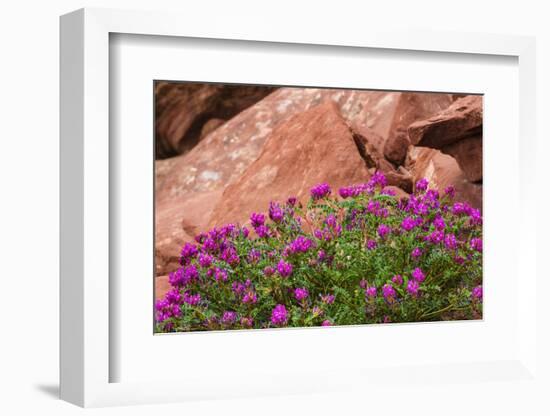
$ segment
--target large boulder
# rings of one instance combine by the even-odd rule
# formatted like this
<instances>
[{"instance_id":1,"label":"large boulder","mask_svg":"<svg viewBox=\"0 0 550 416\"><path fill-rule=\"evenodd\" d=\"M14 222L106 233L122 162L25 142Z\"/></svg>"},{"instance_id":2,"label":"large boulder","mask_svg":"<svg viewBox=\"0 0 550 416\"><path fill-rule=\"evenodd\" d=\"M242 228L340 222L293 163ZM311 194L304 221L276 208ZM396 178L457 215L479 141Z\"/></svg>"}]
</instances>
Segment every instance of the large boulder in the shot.
<instances>
[{"instance_id":1,"label":"large boulder","mask_svg":"<svg viewBox=\"0 0 550 416\"><path fill-rule=\"evenodd\" d=\"M406 158L405 165L412 175L415 183L422 178L429 179L430 187L438 190L442 192L449 186L454 186L456 193L455 200L467 202L476 208L482 209L482 185L470 182L464 174L454 158L442 153L438 150L422 147L417 147L411 146Z\"/></svg>"},{"instance_id":2,"label":"large boulder","mask_svg":"<svg viewBox=\"0 0 550 416\"><path fill-rule=\"evenodd\" d=\"M192 237L184 231L181 219L181 209L180 204L176 203L170 205L164 205L160 206L157 204L155 208L155 275L166 274L178 268L181 248L186 241L191 241Z\"/></svg>"},{"instance_id":3,"label":"large boulder","mask_svg":"<svg viewBox=\"0 0 550 416\"><path fill-rule=\"evenodd\" d=\"M252 86L160 81L155 83L155 121L156 143L156 158L161 159L185 153L197 144L201 138L215 127L219 127L222 123L263 98L275 90L275 88L266 86Z\"/></svg>"},{"instance_id":4,"label":"large boulder","mask_svg":"<svg viewBox=\"0 0 550 416\"><path fill-rule=\"evenodd\" d=\"M463 138L479 134L481 130L483 119L482 96L472 95L456 100L453 104L443 111L425 120L418 121L409 126L408 133L412 144L418 146L430 147L440 149L447 145L452 144Z\"/></svg>"},{"instance_id":5,"label":"large boulder","mask_svg":"<svg viewBox=\"0 0 550 416\"><path fill-rule=\"evenodd\" d=\"M470 182L480 182L482 178L482 135L483 113L482 100L481 96L470 95L457 100L445 110L425 120L417 121L409 126L408 132L411 143L417 146L430 147L441 151L454 157Z\"/></svg>"},{"instance_id":6,"label":"large boulder","mask_svg":"<svg viewBox=\"0 0 550 416\"><path fill-rule=\"evenodd\" d=\"M383 151L386 158L397 166L402 165L405 159L410 143L407 130L410 125L417 121L425 119L448 108L453 102L453 96L449 94L435 93L400 93L398 101L393 116L390 128L384 146Z\"/></svg>"},{"instance_id":7,"label":"large boulder","mask_svg":"<svg viewBox=\"0 0 550 416\"><path fill-rule=\"evenodd\" d=\"M171 289L171 286L169 282L168 275L164 275L160 276L156 276L155 279L155 298L156 300L160 300L164 298L165 294Z\"/></svg>"},{"instance_id":8,"label":"large boulder","mask_svg":"<svg viewBox=\"0 0 550 416\"><path fill-rule=\"evenodd\" d=\"M359 152L350 128L333 102L327 102L292 117L273 131L256 161L251 164L238 180L227 187L219 203L214 210L210 220L210 227L232 222L244 223L248 221L250 213L265 211L271 201L284 201L292 195L302 201L309 199L311 187L319 183L328 182L334 190L346 185L366 182L370 176L365 162Z\"/></svg>"},{"instance_id":9,"label":"large boulder","mask_svg":"<svg viewBox=\"0 0 550 416\"><path fill-rule=\"evenodd\" d=\"M166 274L178 268L181 249L184 243L193 241L195 235L202 231L207 227L211 212L221 196L222 190L214 190L216 191L198 192L188 196L170 201L163 201L155 203L155 275Z\"/></svg>"},{"instance_id":10,"label":"large boulder","mask_svg":"<svg viewBox=\"0 0 550 416\"><path fill-rule=\"evenodd\" d=\"M221 195L221 191L214 191L210 192L200 192L167 200L160 200L155 197L155 275L166 274L178 268L181 247L186 242L192 241L198 229L204 227L208 224L209 214ZM162 186L163 182L174 163L174 158L155 161L155 192L158 196L158 189Z\"/></svg>"},{"instance_id":11,"label":"large boulder","mask_svg":"<svg viewBox=\"0 0 550 416\"><path fill-rule=\"evenodd\" d=\"M188 153L175 158L171 171L167 173L164 181L157 194L157 200L167 200L209 190L221 189L238 179L248 167L259 155L266 139L274 129L291 117L314 107L328 100L335 103L344 119L351 124L366 127L383 138L387 137L400 93L390 92L300 88L281 88L245 110L212 132ZM299 140L299 133L294 139Z\"/></svg>"},{"instance_id":12,"label":"large boulder","mask_svg":"<svg viewBox=\"0 0 550 416\"><path fill-rule=\"evenodd\" d=\"M455 158L468 180L472 182L480 182L483 176L482 169L482 137L480 134L464 138L456 142L443 147L441 151Z\"/></svg>"},{"instance_id":13,"label":"large boulder","mask_svg":"<svg viewBox=\"0 0 550 416\"><path fill-rule=\"evenodd\" d=\"M164 180L173 167L177 159L175 158L167 158L169 159L156 160L154 165L155 169L155 191L157 194L162 185Z\"/></svg>"}]
</instances>

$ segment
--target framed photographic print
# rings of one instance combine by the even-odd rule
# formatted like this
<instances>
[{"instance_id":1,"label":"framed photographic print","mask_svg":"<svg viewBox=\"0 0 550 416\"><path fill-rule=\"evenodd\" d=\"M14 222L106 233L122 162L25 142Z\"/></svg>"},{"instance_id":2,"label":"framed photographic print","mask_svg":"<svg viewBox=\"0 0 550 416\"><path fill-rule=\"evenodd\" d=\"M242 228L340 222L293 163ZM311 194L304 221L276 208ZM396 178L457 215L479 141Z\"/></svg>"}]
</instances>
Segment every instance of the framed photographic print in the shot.
<instances>
[{"instance_id":1,"label":"framed photographic print","mask_svg":"<svg viewBox=\"0 0 550 416\"><path fill-rule=\"evenodd\" d=\"M215 84L155 81L155 212L156 332L275 328L482 319L482 137L483 115L482 96L478 95Z\"/></svg>"},{"instance_id":2,"label":"framed photographic print","mask_svg":"<svg viewBox=\"0 0 550 416\"><path fill-rule=\"evenodd\" d=\"M524 37L442 33L437 36L350 28L328 38L314 23L304 36L302 31L243 23L238 34L227 21L206 28L172 14L86 9L61 17L61 397L82 407L321 392L353 392L388 399L397 392L406 402L416 391L437 384L438 396L432 404L475 391L492 401L508 389L520 395L537 394L545 386L537 373L536 281L535 242L536 218L527 214L534 198L530 178L534 163L534 39Z\"/></svg>"}]
</instances>

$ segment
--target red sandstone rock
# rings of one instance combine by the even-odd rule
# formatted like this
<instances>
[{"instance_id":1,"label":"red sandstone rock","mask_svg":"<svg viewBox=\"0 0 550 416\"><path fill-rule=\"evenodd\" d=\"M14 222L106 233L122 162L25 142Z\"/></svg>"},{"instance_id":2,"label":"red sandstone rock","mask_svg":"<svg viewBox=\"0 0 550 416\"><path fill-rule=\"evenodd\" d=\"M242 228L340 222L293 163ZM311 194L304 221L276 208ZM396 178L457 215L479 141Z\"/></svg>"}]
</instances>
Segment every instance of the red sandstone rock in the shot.
<instances>
[{"instance_id":1,"label":"red sandstone rock","mask_svg":"<svg viewBox=\"0 0 550 416\"><path fill-rule=\"evenodd\" d=\"M482 185L473 183L468 180L453 157L444 154L437 150L423 147L418 147L410 146L405 165L412 174L415 183L422 178L428 179L431 187L443 192L447 186L452 185L456 191L455 201L465 201L477 208L482 208Z\"/></svg>"},{"instance_id":2,"label":"red sandstone rock","mask_svg":"<svg viewBox=\"0 0 550 416\"><path fill-rule=\"evenodd\" d=\"M167 158L169 159L157 160L155 162L155 192L158 193L158 191L162 186L164 180L167 175L173 167L176 160L175 158Z\"/></svg>"},{"instance_id":3,"label":"red sandstone rock","mask_svg":"<svg viewBox=\"0 0 550 416\"><path fill-rule=\"evenodd\" d=\"M483 121L482 96L471 95L457 100L445 110L425 120L416 122L409 126L408 131L409 137L413 145L440 149L447 145L454 143L463 138L481 133L481 129Z\"/></svg>"},{"instance_id":4,"label":"red sandstone rock","mask_svg":"<svg viewBox=\"0 0 550 416\"><path fill-rule=\"evenodd\" d=\"M434 93L401 93L393 116L391 126L383 149L385 158L397 165L402 165L406 156L410 143L407 132L408 126L417 121L425 119L448 108L453 103L453 98L450 94Z\"/></svg>"},{"instance_id":5,"label":"red sandstone rock","mask_svg":"<svg viewBox=\"0 0 550 416\"><path fill-rule=\"evenodd\" d=\"M328 102L294 116L274 130L265 144L262 152L236 182L227 187L221 200L214 210L210 222L210 227L231 222L246 223L251 212L261 212L266 210L271 200L284 202L291 195L304 202L308 199L311 187L319 183L328 182L336 193L339 187L355 183L364 183L370 178L365 162L360 155L349 127L340 114L335 103Z\"/></svg>"},{"instance_id":6,"label":"red sandstone rock","mask_svg":"<svg viewBox=\"0 0 550 416\"><path fill-rule=\"evenodd\" d=\"M438 149L454 157L470 182L478 182L482 180L482 134L483 112L481 96L467 96L458 99L447 109L426 120L413 123L409 128L409 136L413 144Z\"/></svg>"},{"instance_id":7,"label":"red sandstone rock","mask_svg":"<svg viewBox=\"0 0 550 416\"><path fill-rule=\"evenodd\" d=\"M327 100L335 102L345 120L352 124L367 127L380 136L386 138L390 128L394 110L400 93L390 92L292 88L281 88L239 114L212 132L188 153L175 158L174 165L159 190L157 198L168 200L198 192L220 189L235 181L258 156L262 150L265 140L275 128L294 115L314 107Z\"/></svg>"},{"instance_id":8,"label":"red sandstone rock","mask_svg":"<svg viewBox=\"0 0 550 416\"><path fill-rule=\"evenodd\" d=\"M168 280L168 275L164 275L160 276L156 276L155 279L155 298L156 300L160 300L164 298L165 294L171 289L171 286Z\"/></svg>"},{"instance_id":9,"label":"red sandstone rock","mask_svg":"<svg viewBox=\"0 0 550 416\"><path fill-rule=\"evenodd\" d=\"M155 275L166 274L178 268L181 248L185 242L192 241L195 235L206 228L213 208L221 196L221 190L208 192L196 193L186 198L181 198L170 201L157 202L155 208Z\"/></svg>"},{"instance_id":10,"label":"red sandstone rock","mask_svg":"<svg viewBox=\"0 0 550 416\"><path fill-rule=\"evenodd\" d=\"M171 205L159 206L155 206L155 275L165 274L176 269L179 264L179 258L182 245L187 241L191 241L192 237L187 234L183 229L179 216L181 211L179 204L175 203Z\"/></svg>"},{"instance_id":11,"label":"red sandstone rock","mask_svg":"<svg viewBox=\"0 0 550 416\"><path fill-rule=\"evenodd\" d=\"M441 151L454 157L469 181L474 182L478 182L482 180L482 135L477 135L465 138L442 148Z\"/></svg>"},{"instance_id":12,"label":"red sandstone rock","mask_svg":"<svg viewBox=\"0 0 550 416\"><path fill-rule=\"evenodd\" d=\"M227 120L271 93L276 88L261 86L250 86L160 81L155 83L155 111L156 119L155 123L156 137L156 157L160 159L185 153L197 144L201 137L201 132L205 124L212 119Z\"/></svg>"},{"instance_id":13,"label":"red sandstone rock","mask_svg":"<svg viewBox=\"0 0 550 416\"><path fill-rule=\"evenodd\" d=\"M221 119L217 118L213 118L209 120L202 126L202 127L199 140L201 140L207 136L215 130L226 122L226 120Z\"/></svg>"}]
</instances>

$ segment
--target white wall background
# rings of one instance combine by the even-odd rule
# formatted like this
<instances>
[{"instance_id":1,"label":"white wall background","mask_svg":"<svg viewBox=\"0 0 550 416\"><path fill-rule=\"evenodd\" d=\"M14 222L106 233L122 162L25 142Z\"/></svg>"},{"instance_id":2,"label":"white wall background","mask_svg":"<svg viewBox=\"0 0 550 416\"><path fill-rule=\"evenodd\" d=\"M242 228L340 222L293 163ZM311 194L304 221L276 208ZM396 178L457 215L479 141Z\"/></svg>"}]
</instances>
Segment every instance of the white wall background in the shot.
<instances>
[{"instance_id":1,"label":"white wall background","mask_svg":"<svg viewBox=\"0 0 550 416\"><path fill-rule=\"evenodd\" d=\"M214 12L229 16L238 13L281 22L281 31L286 25L314 19L326 21L327 32L336 31L344 25L367 25L374 21L385 21L408 27L425 27L442 30L536 35L538 52L538 132L540 139L538 183L542 193L547 194L548 130L545 119L550 113L550 30L544 1L492 1L466 0L451 2L416 0L364 2L351 0L303 2L281 0L269 2L254 1L116 0L12 0L3 2L0 12L0 144L0 180L2 195L0 206L1 299L2 339L0 346L0 413L8 415L27 414L77 414L83 410L57 400L58 368L58 95L59 78L58 16L81 7L103 7L176 10L188 13L190 19L203 19L206 26ZM194 414L355 414L369 412L364 398L335 394L323 397L291 397L188 404L93 410L97 414L148 414L161 411ZM545 250L543 237L548 231L548 225L540 223L539 248ZM454 414L459 408L450 403L441 413ZM536 414L525 402L523 414ZM429 394L410 406L420 406L422 400L429 400ZM541 203L537 208L542 215L546 209ZM509 408L501 410L519 412L518 408ZM495 414L502 405L495 402Z\"/></svg>"}]
</instances>

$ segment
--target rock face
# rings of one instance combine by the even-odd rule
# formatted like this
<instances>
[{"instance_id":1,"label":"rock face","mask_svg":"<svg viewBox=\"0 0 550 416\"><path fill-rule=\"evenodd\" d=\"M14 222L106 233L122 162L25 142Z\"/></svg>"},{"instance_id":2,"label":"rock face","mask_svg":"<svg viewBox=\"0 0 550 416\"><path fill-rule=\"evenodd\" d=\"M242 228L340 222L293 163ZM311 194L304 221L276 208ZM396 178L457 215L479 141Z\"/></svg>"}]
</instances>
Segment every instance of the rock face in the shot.
<instances>
[{"instance_id":1,"label":"rock face","mask_svg":"<svg viewBox=\"0 0 550 416\"><path fill-rule=\"evenodd\" d=\"M163 275L161 276L156 276L155 279L155 300L159 300L163 299L165 295L171 288L171 286L168 280L168 275Z\"/></svg>"},{"instance_id":2,"label":"rock face","mask_svg":"<svg viewBox=\"0 0 550 416\"><path fill-rule=\"evenodd\" d=\"M156 111L155 116L156 144L156 156L158 160L184 153L194 147L201 138L205 125L209 125L210 132L215 124L218 128L221 123L227 120L271 93L275 88L269 87L192 83L179 83L159 81L155 83L155 89ZM208 122L216 119L215 123Z\"/></svg>"},{"instance_id":3,"label":"rock face","mask_svg":"<svg viewBox=\"0 0 550 416\"><path fill-rule=\"evenodd\" d=\"M453 103L453 98L451 94L431 93L401 93L393 116L392 121L384 147L384 156L390 161L398 166L403 164L410 144L407 129L414 122L425 119L448 108Z\"/></svg>"},{"instance_id":4,"label":"rock face","mask_svg":"<svg viewBox=\"0 0 550 416\"><path fill-rule=\"evenodd\" d=\"M184 230L181 223L181 204L175 203L172 205L155 206L155 275L165 274L178 268L181 248L186 241L190 241L192 237L187 234Z\"/></svg>"},{"instance_id":5,"label":"rock face","mask_svg":"<svg viewBox=\"0 0 550 416\"><path fill-rule=\"evenodd\" d=\"M446 94L401 93L393 92L322 89L281 88L236 116L210 133L186 154L174 158L172 170L167 174L168 178L159 189L158 198L169 199L198 192L223 188L238 179L244 171L259 155L266 139L275 128L292 116L314 107L328 100L333 101L346 121L358 129L367 129L381 138L378 147L384 152L384 145L391 131L402 131L408 120L426 114L451 102L451 96ZM422 110L412 110L409 106L419 106Z\"/></svg>"},{"instance_id":6,"label":"rock face","mask_svg":"<svg viewBox=\"0 0 550 416\"><path fill-rule=\"evenodd\" d=\"M449 107L445 110L425 120L419 121L414 123L409 126L408 131L412 145L436 148L441 148L447 145L454 143L462 138L474 135L480 132L483 120L482 100L482 96L468 96L457 100Z\"/></svg>"},{"instance_id":7,"label":"rock face","mask_svg":"<svg viewBox=\"0 0 550 416\"><path fill-rule=\"evenodd\" d=\"M243 173L239 180L227 187L210 220L210 226L221 225L228 222L246 223L251 212L256 211L260 212L265 211L271 201L284 201L292 195L303 201L309 198L311 186L327 181L336 191L340 186L366 182L370 176L365 162L359 153L352 132L333 102L328 102L292 117L272 132L257 160Z\"/></svg>"},{"instance_id":8,"label":"rock face","mask_svg":"<svg viewBox=\"0 0 550 416\"><path fill-rule=\"evenodd\" d=\"M427 119L413 123L408 127L408 132L411 143L417 146L429 147L440 150L454 157L470 182L478 182L482 180L482 134L483 112L481 96L467 96L458 99L447 109Z\"/></svg>"},{"instance_id":9,"label":"rock face","mask_svg":"<svg viewBox=\"0 0 550 416\"><path fill-rule=\"evenodd\" d=\"M468 180L472 182L480 182L482 179L482 135L474 135L460 140L452 144L445 146L441 149L442 152L450 155L455 158Z\"/></svg>"},{"instance_id":10,"label":"rock face","mask_svg":"<svg viewBox=\"0 0 550 416\"><path fill-rule=\"evenodd\" d=\"M161 188L165 178L171 170L177 160L176 158L167 158L169 159L157 160L155 162L155 191L157 195L160 188Z\"/></svg>"},{"instance_id":11,"label":"rock face","mask_svg":"<svg viewBox=\"0 0 550 416\"><path fill-rule=\"evenodd\" d=\"M406 158L405 165L412 174L415 184L420 178L425 178L429 180L430 186L442 192L449 186L453 186L456 191L456 195L455 199L458 201L466 201L476 208L482 209L482 185L470 182L453 157L446 155L437 150L423 147L417 147L411 146Z\"/></svg>"},{"instance_id":12,"label":"rock face","mask_svg":"<svg viewBox=\"0 0 550 416\"><path fill-rule=\"evenodd\" d=\"M400 93L388 92L317 89L281 88L236 116L211 133L186 154L175 158L174 165L159 190L157 198L169 200L184 196L189 197L195 193L223 188L237 179L259 155L266 139L274 129L292 116L314 107L328 100L332 100L339 109L344 119L351 124L368 128L381 137L386 137L390 128L394 109L397 103Z\"/></svg>"},{"instance_id":13,"label":"rock face","mask_svg":"<svg viewBox=\"0 0 550 416\"><path fill-rule=\"evenodd\" d=\"M155 271L156 275L166 274L178 268L181 248L185 242L192 241L195 235L206 228L213 208L221 197L222 190L197 193L190 198L181 198L170 201L157 202L155 208Z\"/></svg>"}]
</instances>

